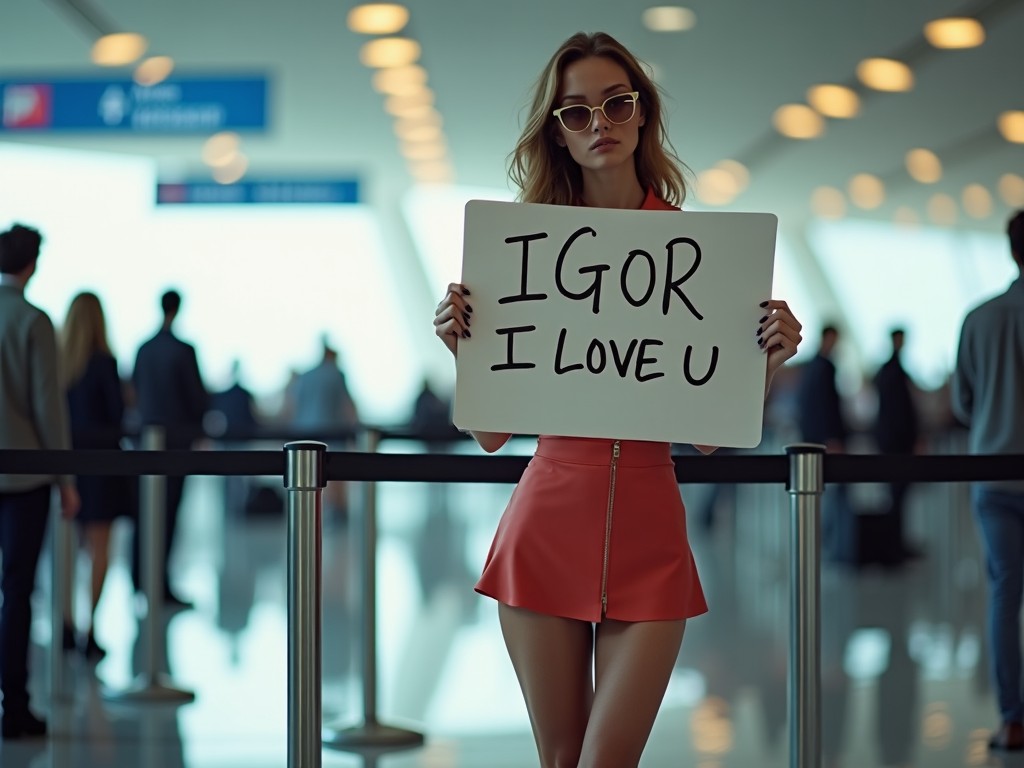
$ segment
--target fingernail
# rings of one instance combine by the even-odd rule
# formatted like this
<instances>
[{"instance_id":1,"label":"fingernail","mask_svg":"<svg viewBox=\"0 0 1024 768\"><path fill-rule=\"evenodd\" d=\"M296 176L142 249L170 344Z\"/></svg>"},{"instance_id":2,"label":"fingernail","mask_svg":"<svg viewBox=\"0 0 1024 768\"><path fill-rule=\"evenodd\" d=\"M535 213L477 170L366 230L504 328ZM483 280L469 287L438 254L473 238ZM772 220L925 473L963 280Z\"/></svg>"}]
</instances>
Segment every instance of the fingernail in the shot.
<instances>
[{"instance_id":1,"label":"fingernail","mask_svg":"<svg viewBox=\"0 0 1024 768\"><path fill-rule=\"evenodd\" d=\"M756 336L760 337L762 334L764 329L760 328L757 331Z\"/></svg>"},{"instance_id":2,"label":"fingernail","mask_svg":"<svg viewBox=\"0 0 1024 768\"><path fill-rule=\"evenodd\" d=\"M462 290L462 294L467 296L472 294L468 288L463 287Z\"/></svg>"},{"instance_id":3,"label":"fingernail","mask_svg":"<svg viewBox=\"0 0 1024 768\"><path fill-rule=\"evenodd\" d=\"M764 301L759 304L759 306L763 308L768 306L769 302L768 301Z\"/></svg>"},{"instance_id":4,"label":"fingernail","mask_svg":"<svg viewBox=\"0 0 1024 768\"><path fill-rule=\"evenodd\" d=\"M470 338L471 336L471 334L469 330L467 329L463 334L465 338Z\"/></svg>"},{"instance_id":5,"label":"fingernail","mask_svg":"<svg viewBox=\"0 0 1024 768\"><path fill-rule=\"evenodd\" d=\"M758 340L758 346L763 348L765 343L765 341L763 338Z\"/></svg>"},{"instance_id":6,"label":"fingernail","mask_svg":"<svg viewBox=\"0 0 1024 768\"><path fill-rule=\"evenodd\" d=\"M469 325L470 318L468 313L464 312L462 314L465 322Z\"/></svg>"},{"instance_id":7,"label":"fingernail","mask_svg":"<svg viewBox=\"0 0 1024 768\"><path fill-rule=\"evenodd\" d=\"M767 314L758 321L760 323L764 323L768 318Z\"/></svg>"},{"instance_id":8,"label":"fingernail","mask_svg":"<svg viewBox=\"0 0 1024 768\"><path fill-rule=\"evenodd\" d=\"M468 312L472 312L473 310L472 306L468 304L465 305L465 310Z\"/></svg>"}]
</instances>

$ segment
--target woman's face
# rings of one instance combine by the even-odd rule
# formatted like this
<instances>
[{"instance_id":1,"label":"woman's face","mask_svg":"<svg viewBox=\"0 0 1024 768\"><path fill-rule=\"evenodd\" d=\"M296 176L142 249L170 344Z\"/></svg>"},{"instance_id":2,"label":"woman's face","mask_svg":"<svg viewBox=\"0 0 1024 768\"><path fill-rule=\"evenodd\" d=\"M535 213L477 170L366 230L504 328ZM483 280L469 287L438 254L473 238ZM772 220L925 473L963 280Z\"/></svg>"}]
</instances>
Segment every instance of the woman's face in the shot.
<instances>
[{"instance_id":1,"label":"woman's face","mask_svg":"<svg viewBox=\"0 0 1024 768\"><path fill-rule=\"evenodd\" d=\"M639 102L632 117L625 122L615 124L600 110L594 111L586 127L577 132L570 131L556 118L555 140L561 146L566 147L575 161L584 169L598 171L614 167L631 160L639 139L639 129L645 122L643 107ZM558 108L576 104L598 107L605 103L608 98L634 90L625 69L612 59L598 56L592 56L575 61L567 66L563 73Z\"/></svg>"}]
</instances>

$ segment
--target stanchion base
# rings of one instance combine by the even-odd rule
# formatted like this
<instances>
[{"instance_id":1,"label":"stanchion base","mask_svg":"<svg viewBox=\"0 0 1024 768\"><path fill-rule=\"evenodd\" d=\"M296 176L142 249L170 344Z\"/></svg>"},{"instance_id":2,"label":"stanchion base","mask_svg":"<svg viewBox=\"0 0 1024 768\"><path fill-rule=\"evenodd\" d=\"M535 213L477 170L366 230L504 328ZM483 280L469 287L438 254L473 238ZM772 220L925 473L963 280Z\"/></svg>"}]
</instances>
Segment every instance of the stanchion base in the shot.
<instances>
[{"instance_id":1,"label":"stanchion base","mask_svg":"<svg viewBox=\"0 0 1024 768\"><path fill-rule=\"evenodd\" d=\"M322 741L324 747L343 750L359 750L368 748L399 749L423 746L425 739L424 734L411 730L375 723L371 723L338 730L324 729Z\"/></svg>"},{"instance_id":2,"label":"stanchion base","mask_svg":"<svg viewBox=\"0 0 1024 768\"><path fill-rule=\"evenodd\" d=\"M195 700L195 692L177 688L167 675L159 674L152 678L147 675L140 675L127 689L112 691L103 691L101 695L104 700L117 703L187 704Z\"/></svg>"}]
</instances>

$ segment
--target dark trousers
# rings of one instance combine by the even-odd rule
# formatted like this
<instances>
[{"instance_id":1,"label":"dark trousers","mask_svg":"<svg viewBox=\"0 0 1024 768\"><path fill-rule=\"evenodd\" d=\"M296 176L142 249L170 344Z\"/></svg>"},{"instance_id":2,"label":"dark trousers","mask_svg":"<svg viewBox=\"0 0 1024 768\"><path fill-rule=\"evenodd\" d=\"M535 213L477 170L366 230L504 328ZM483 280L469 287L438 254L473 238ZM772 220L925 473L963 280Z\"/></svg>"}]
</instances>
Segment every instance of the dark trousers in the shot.
<instances>
[{"instance_id":1,"label":"dark trousers","mask_svg":"<svg viewBox=\"0 0 1024 768\"><path fill-rule=\"evenodd\" d=\"M166 480L166 487L163 544L164 559L162 575L162 587L166 595L169 591L169 572L168 567L169 559L177 524L178 513L183 495L185 477L179 476L168 476ZM135 533L133 540L132 565L132 579L137 590L142 588L140 572L140 533L141 529L140 520L136 520ZM140 518L146 512L140 508L139 512Z\"/></svg>"},{"instance_id":2,"label":"dark trousers","mask_svg":"<svg viewBox=\"0 0 1024 768\"><path fill-rule=\"evenodd\" d=\"M0 688L3 694L3 708L6 715L22 714L28 710L28 654L31 620L31 595L34 590L36 571L47 525L52 487L48 484L40 488L22 492L0 493L0 551L2 555L2 574L0 580L3 602L0 608Z\"/></svg>"}]
</instances>

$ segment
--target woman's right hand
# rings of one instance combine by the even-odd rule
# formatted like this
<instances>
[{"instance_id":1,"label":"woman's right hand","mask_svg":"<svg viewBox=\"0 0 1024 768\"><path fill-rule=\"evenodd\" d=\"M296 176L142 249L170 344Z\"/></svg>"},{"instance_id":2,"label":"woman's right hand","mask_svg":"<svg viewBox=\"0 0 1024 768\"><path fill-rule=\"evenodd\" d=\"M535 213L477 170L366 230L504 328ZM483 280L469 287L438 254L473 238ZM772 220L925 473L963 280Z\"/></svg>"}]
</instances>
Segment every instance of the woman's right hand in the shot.
<instances>
[{"instance_id":1,"label":"woman's right hand","mask_svg":"<svg viewBox=\"0 0 1024 768\"><path fill-rule=\"evenodd\" d=\"M448 286L447 294L437 307L434 320L435 334L442 339L453 355L457 357L458 343L459 338L471 338L469 327L473 308L464 298L470 295L470 291L461 284L453 283Z\"/></svg>"}]
</instances>

